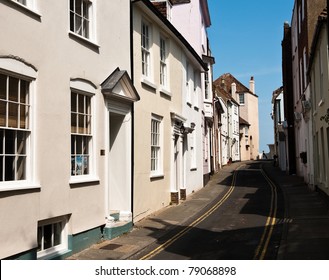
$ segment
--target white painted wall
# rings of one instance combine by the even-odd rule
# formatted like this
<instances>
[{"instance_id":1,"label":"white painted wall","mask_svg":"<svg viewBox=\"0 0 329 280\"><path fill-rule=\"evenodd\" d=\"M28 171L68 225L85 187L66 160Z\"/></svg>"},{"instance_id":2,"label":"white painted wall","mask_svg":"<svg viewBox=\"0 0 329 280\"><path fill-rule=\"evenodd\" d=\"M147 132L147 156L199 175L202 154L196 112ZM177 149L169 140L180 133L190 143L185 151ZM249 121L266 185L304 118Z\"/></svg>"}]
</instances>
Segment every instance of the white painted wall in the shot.
<instances>
[{"instance_id":1,"label":"white painted wall","mask_svg":"<svg viewBox=\"0 0 329 280\"><path fill-rule=\"evenodd\" d=\"M76 234L104 224L105 210L104 194L107 183L106 157L100 156L100 149L108 151L106 143L107 135L104 134L108 112L99 86L112 72L117 66L130 72L130 42L129 9L130 1L93 1L96 20L95 35L92 41L82 39L69 33L69 1L35 1L36 5L33 12L27 11L11 1L0 3L0 24L2 28L2 42L0 46L0 56L15 56L34 66L37 72L31 93L32 130L31 135L32 144L31 153L33 157L32 166L32 176L27 188L34 187L30 190L5 192L1 190L7 183L0 183L0 214L4 223L0 230L1 249L0 256L2 258L35 248L37 244L37 233L38 221L61 216L67 217L69 221L68 234ZM94 173L82 184L70 184L70 80L76 78L85 79L96 86L93 102L93 149ZM123 11L119 13L113 11Z\"/></svg>"}]
</instances>

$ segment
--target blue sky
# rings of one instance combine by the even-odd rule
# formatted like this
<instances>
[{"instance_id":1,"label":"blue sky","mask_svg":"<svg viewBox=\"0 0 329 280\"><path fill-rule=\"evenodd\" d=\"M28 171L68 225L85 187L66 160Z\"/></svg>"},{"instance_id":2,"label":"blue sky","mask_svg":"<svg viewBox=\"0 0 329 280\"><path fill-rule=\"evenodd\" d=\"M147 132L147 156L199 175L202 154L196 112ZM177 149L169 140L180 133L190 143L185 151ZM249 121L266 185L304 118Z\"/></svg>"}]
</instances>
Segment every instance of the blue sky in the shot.
<instances>
[{"instance_id":1,"label":"blue sky","mask_svg":"<svg viewBox=\"0 0 329 280\"><path fill-rule=\"evenodd\" d=\"M214 66L214 80L224 73L230 73L246 86L249 87L249 78L254 75L256 93L259 97L260 152L269 150L267 144L274 144L273 122L270 115L272 109L271 100L273 91L282 86L281 55L281 43L283 36L284 21L291 22L292 12L294 0L208 0L212 24L208 31L212 53L215 58L216 62Z\"/></svg>"}]
</instances>

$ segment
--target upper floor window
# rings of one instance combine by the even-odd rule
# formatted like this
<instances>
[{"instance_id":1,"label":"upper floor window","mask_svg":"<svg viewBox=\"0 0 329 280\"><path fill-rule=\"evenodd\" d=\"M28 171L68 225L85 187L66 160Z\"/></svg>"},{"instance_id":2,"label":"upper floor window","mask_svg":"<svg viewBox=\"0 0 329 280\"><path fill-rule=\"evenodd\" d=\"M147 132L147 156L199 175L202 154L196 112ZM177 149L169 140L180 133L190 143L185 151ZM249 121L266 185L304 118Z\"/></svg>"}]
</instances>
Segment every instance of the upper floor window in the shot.
<instances>
[{"instance_id":1,"label":"upper floor window","mask_svg":"<svg viewBox=\"0 0 329 280\"><path fill-rule=\"evenodd\" d=\"M208 72L205 72L205 99L209 99L209 76Z\"/></svg>"},{"instance_id":2,"label":"upper floor window","mask_svg":"<svg viewBox=\"0 0 329 280\"><path fill-rule=\"evenodd\" d=\"M167 79L167 46L166 41L162 36L160 39L160 83L163 87L167 87L168 82Z\"/></svg>"},{"instance_id":3,"label":"upper floor window","mask_svg":"<svg viewBox=\"0 0 329 280\"><path fill-rule=\"evenodd\" d=\"M187 103L191 104L192 103L191 90L192 92L191 83L191 73L190 66L189 62L186 62L185 76L186 84L186 99Z\"/></svg>"},{"instance_id":4,"label":"upper floor window","mask_svg":"<svg viewBox=\"0 0 329 280\"><path fill-rule=\"evenodd\" d=\"M92 141L91 122L92 118L91 111L91 96L73 91L71 93L71 176L84 175L90 174L90 160L92 147L91 143Z\"/></svg>"},{"instance_id":5,"label":"upper floor window","mask_svg":"<svg viewBox=\"0 0 329 280\"><path fill-rule=\"evenodd\" d=\"M70 31L71 31L87 39L92 39L92 2L89 0L70 0Z\"/></svg>"},{"instance_id":6,"label":"upper floor window","mask_svg":"<svg viewBox=\"0 0 329 280\"><path fill-rule=\"evenodd\" d=\"M147 77L150 77L150 28L148 24L144 22L142 22L141 42L142 63L142 74Z\"/></svg>"},{"instance_id":7,"label":"upper floor window","mask_svg":"<svg viewBox=\"0 0 329 280\"><path fill-rule=\"evenodd\" d=\"M30 82L24 79L5 74L0 73L0 181L10 181L27 180L27 171L28 143L30 135L30 128L29 124L30 118Z\"/></svg>"},{"instance_id":8,"label":"upper floor window","mask_svg":"<svg viewBox=\"0 0 329 280\"><path fill-rule=\"evenodd\" d=\"M240 105L244 105L245 103L245 97L244 93L240 94L239 95L239 103Z\"/></svg>"}]
</instances>

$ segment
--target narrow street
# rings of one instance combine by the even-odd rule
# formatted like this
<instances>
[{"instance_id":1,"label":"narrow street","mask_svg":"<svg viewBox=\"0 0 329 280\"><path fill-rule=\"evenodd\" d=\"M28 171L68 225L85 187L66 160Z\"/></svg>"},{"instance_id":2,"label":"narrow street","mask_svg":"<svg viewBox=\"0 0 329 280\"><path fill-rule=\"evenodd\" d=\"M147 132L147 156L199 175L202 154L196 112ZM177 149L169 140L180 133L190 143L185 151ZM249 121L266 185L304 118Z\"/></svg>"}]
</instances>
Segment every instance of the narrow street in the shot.
<instances>
[{"instance_id":1,"label":"narrow street","mask_svg":"<svg viewBox=\"0 0 329 280\"><path fill-rule=\"evenodd\" d=\"M283 218L283 208L282 195L262 170L262 162L242 164L234 173L223 182L218 183L227 185L227 190L205 209L192 218L184 225L179 226L175 231L161 240L161 245L155 244L147 248L147 250L136 256L140 259L172 260L177 259L231 259L235 260L270 259L276 259L282 232L282 227L279 221Z\"/></svg>"}]
</instances>

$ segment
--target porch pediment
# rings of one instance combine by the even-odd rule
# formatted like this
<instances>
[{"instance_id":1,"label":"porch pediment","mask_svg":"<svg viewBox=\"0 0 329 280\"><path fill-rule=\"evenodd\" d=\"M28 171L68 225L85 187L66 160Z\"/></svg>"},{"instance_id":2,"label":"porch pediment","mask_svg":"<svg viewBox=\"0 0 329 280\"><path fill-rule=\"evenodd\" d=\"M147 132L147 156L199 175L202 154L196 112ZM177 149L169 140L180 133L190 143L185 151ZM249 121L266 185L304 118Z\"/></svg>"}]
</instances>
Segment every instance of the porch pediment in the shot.
<instances>
[{"instance_id":1,"label":"porch pediment","mask_svg":"<svg viewBox=\"0 0 329 280\"><path fill-rule=\"evenodd\" d=\"M141 99L138 94L136 89L133 84L133 83L128 74L127 71L121 70L117 67L110 75L101 85L101 89L103 94L108 98L117 99L128 102L135 102Z\"/></svg>"}]
</instances>

